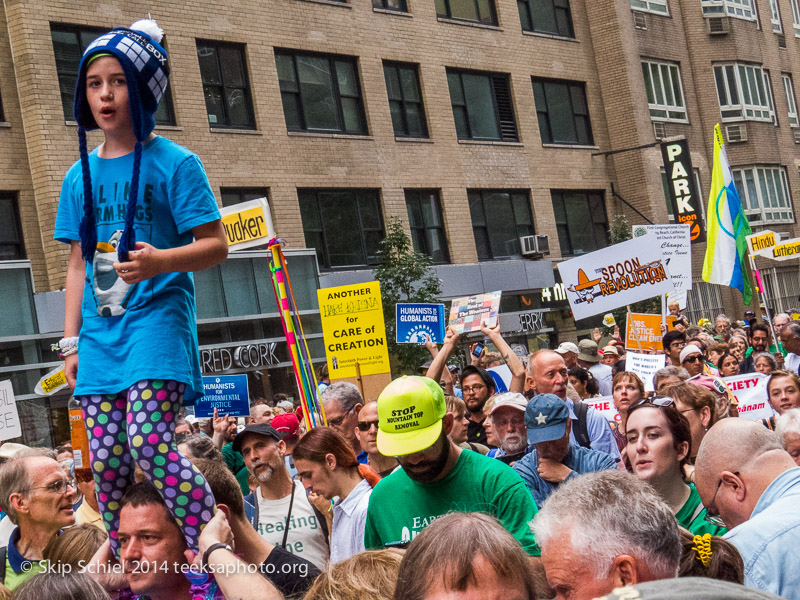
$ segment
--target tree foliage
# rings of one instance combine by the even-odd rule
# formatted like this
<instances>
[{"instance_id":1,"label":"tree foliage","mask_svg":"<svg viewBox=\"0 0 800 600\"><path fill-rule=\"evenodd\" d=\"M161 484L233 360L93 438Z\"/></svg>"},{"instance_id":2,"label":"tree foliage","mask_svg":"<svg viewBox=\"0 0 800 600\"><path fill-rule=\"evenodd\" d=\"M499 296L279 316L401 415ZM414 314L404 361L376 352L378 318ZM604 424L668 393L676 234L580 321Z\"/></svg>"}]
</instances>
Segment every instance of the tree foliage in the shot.
<instances>
[{"instance_id":1,"label":"tree foliage","mask_svg":"<svg viewBox=\"0 0 800 600\"><path fill-rule=\"evenodd\" d=\"M397 303L437 303L441 294L440 282L433 271L431 257L414 251L411 240L405 232L399 219L395 217L389 220L385 239L381 242L379 251L380 263L374 272L376 278L380 283L388 347L394 359L393 363L399 366L403 372L414 372L419 365L427 361L431 357L424 347L413 344L399 344L395 343L396 333L396 311L395 307Z\"/></svg>"}]
</instances>

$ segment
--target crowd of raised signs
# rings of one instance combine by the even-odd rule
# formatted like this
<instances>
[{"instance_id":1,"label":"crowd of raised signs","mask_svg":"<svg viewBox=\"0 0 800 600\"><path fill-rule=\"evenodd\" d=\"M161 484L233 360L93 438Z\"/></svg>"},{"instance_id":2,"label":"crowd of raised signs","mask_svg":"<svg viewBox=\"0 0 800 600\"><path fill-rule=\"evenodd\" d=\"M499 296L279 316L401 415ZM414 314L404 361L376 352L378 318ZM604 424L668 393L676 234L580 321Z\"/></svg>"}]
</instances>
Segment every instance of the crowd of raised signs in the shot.
<instances>
[{"instance_id":1,"label":"crowd of raised signs","mask_svg":"<svg viewBox=\"0 0 800 600\"><path fill-rule=\"evenodd\" d=\"M330 382L322 366L320 392L328 426L305 431L302 412L285 397L256 400L246 420L220 415L206 421L184 416L174 424L175 451L190 459L209 484L217 509L192 549L163 499L175 496L154 487L139 470L119 502L118 556L111 548L98 503L96 482L76 471L71 444L45 450L8 442L0 448L0 582L0 599L60 599L305 598L310 600L521 599L800 598L800 568L794 551L800 544L800 325L787 314L775 314L771 321L733 321L724 315L692 325L679 313L674 328L663 333L664 365L647 384L626 365L626 350L620 337L599 335L518 357L496 327L481 327L488 352L476 352L450 328L441 347L428 341L431 360L416 374L395 379L375 398L364 398L354 383ZM764 409L754 419L739 413L731 381L749 372L758 383ZM614 411L597 410L593 398L612 398ZM159 466L171 474L182 467L163 458ZM493 372L499 365L507 375L502 384ZM465 353L472 364L452 366Z\"/></svg>"}]
</instances>

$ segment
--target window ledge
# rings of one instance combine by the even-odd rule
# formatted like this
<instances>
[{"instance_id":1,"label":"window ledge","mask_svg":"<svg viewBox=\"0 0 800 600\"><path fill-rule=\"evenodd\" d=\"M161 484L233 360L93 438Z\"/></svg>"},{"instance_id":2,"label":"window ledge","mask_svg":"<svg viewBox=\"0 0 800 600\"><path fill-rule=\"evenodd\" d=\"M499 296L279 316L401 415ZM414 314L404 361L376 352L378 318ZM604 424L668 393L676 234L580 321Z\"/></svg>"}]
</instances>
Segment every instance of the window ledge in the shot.
<instances>
[{"instance_id":1,"label":"window ledge","mask_svg":"<svg viewBox=\"0 0 800 600\"><path fill-rule=\"evenodd\" d=\"M395 141L405 143L426 143L431 144L435 141L429 138L411 137L395 136Z\"/></svg>"},{"instance_id":2,"label":"window ledge","mask_svg":"<svg viewBox=\"0 0 800 600\"><path fill-rule=\"evenodd\" d=\"M525 145L521 142L508 142L502 141L480 140L458 140L458 144L469 145L478 145L501 146L522 147Z\"/></svg>"},{"instance_id":3,"label":"window ledge","mask_svg":"<svg viewBox=\"0 0 800 600\"><path fill-rule=\"evenodd\" d=\"M496 25L489 25L466 20L448 18L446 17L436 17L439 22L475 28L482 29L497 31L503 31L503 29Z\"/></svg>"},{"instance_id":4,"label":"window ledge","mask_svg":"<svg viewBox=\"0 0 800 600\"><path fill-rule=\"evenodd\" d=\"M308 138L339 139L362 140L367 140L374 141L374 137L369 135L347 134L337 133L325 134L327 133L291 131L287 131L287 135L291 137Z\"/></svg>"},{"instance_id":5,"label":"window ledge","mask_svg":"<svg viewBox=\"0 0 800 600\"><path fill-rule=\"evenodd\" d=\"M576 149L585 149L600 150L599 146L595 145L571 144L563 144L543 143L541 147L548 148Z\"/></svg>"},{"instance_id":6,"label":"window ledge","mask_svg":"<svg viewBox=\"0 0 800 600\"><path fill-rule=\"evenodd\" d=\"M179 132L184 130L185 129L181 126L175 125L156 125L155 128L156 130L171 131Z\"/></svg>"},{"instance_id":7,"label":"window ledge","mask_svg":"<svg viewBox=\"0 0 800 600\"><path fill-rule=\"evenodd\" d=\"M209 131L212 133L221 134L250 135L259 136L263 136L263 132L257 130L251 129L222 128L217 128L209 127Z\"/></svg>"},{"instance_id":8,"label":"window ledge","mask_svg":"<svg viewBox=\"0 0 800 600\"><path fill-rule=\"evenodd\" d=\"M0 128L11 128L11 123L6 121L0 121Z\"/></svg>"},{"instance_id":9,"label":"window ledge","mask_svg":"<svg viewBox=\"0 0 800 600\"><path fill-rule=\"evenodd\" d=\"M413 18L413 15L409 12L396 10L386 9L379 8L373 7L373 12L382 14L386 14L401 17L409 18Z\"/></svg>"},{"instance_id":10,"label":"window ledge","mask_svg":"<svg viewBox=\"0 0 800 600\"><path fill-rule=\"evenodd\" d=\"M685 125L689 125L690 123L688 119L684 120L673 119L669 118L653 117L651 115L651 122L669 123L674 124Z\"/></svg>"},{"instance_id":11,"label":"window ledge","mask_svg":"<svg viewBox=\"0 0 800 600\"><path fill-rule=\"evenodd\" d=\"M542 38L573 43L580 43L580 41L573 37L563 36L555 34L552 34L541 32L530 31L522 30L523 35L538 38Z\"/></svg>"},{"instance_id":12,"label":"window ledge","mask_svg":"<svg viewBox=\"0 0 800 600\"><path fill-rule=\"evenodd\" d=\"M348 2L341 2L333 0L297 0L299 1L313 3L322 4L332 6L338 6L343 8L352 9L352 5Z\"/></svg>"}]
</instances>

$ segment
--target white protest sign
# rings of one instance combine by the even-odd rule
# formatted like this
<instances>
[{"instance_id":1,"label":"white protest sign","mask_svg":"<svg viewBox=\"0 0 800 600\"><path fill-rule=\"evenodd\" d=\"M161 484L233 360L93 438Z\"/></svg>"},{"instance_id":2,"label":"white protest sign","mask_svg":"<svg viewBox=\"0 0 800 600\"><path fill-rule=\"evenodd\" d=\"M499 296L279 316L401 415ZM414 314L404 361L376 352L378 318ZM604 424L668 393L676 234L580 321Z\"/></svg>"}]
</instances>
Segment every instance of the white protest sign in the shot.
<instances>
[{"instance_id":1,"label":"white protest sign","mask_svg":"<svg viewBox=\"0 0 800 600\"><path fill-rule=\"evenodd\" d=\"M623 306L672 291L673 285L665 265L658 238L652 232L642 236L560 263L558 267L574 317L577 320L604 313Z\"/></svg>"},{"instance_id":2,"label":"white protest sign","mask_svg":"<svg viewBox=\"0 0 800 600\"><path fill-rule=\"evenodd\" d=\"M0 382L0 441L16 438L22 435L21 425L11 382L10 380Z\"/></svg>"},{"instance_id":3,"label":"white protest sign","mask_svg":"<svg viewBox=\"0 0 800 600\"><path fill-rule=\"evenodd\" d=\"M658 240L664 260L672 282L674 290L688 290L692 288L692 268L691 255L690 224L658 224L656 225L637 225L633 227L633 237L638 238L650 233L654 234Z\"/></svg>"},{"instance_id":4,"label":"white protest sign","mask_svg":"<svg viewBox=\"0 0 800 600\"><path fill-rule=\"evenodd\" d=\"M612 396L602 396L604 397L589 398L582 401L583 404L593 408L602 414L604 418L610 422L620 423L621 418L616 408L615 408Z\"/></svg>"},{"instance_id":5,"label":"white protest sign","mask_svg":"<svg viewBox=\"0 0 800 600\"><path fill-rule=\"evenodd\" d=\"M492 367L487 370L494 380L496 386L495 393L503 393L509 390L513 376L507 364L503 364L496 367Z\"/></svg>"},{"instance_id":6,"label":"white protest sign","mask_svg":"<svg viewBox=\"0 0 800 600\"><path fill-rule=\"evenodd\" d=\"M767 387L768 376L757 372L722 378L729 390L737 399L739 416L752 421L771 418L775 413L768 400Z\"/></svg>"},{"instance_id":7,"label":"white protest sign","mask_svg":"<svg viewBox=\"0 0 800 600\"><path fill-rule=\"evenodd\" d=\"M240 203L220 209L221 219L230 251L235 251L267 245L270 240L276 237L268 202L266 198L261 198Z\"/></svg>"},{"instance_id":8,"label":"white protest sign","mask_svg":"<svg viewBox=\"0 0 800 600\"><path fill-rule=\"evenodd\" d=\"M662 354L653 355L636 353L628 351L625 356L626 362L626 369L637 374L644 384L645 391L654 391L653 381L653 377L657 371L665 366L665 356Z\"/></svg>"},{"instance_id":9,"label":"white protest sign","mask_svg":"<svg viewBox=\"0 0 800 600\"><path fill-rule=\"evenodd\" d=\"M674 291L670 292L667 296L669 302L678 302L680 310L683 310L687 308L687 290L682 290L678 291Z\"/></svg>"}]
</instances>

